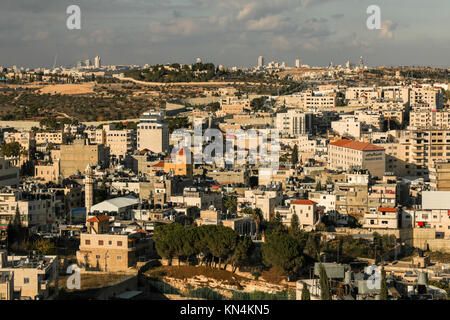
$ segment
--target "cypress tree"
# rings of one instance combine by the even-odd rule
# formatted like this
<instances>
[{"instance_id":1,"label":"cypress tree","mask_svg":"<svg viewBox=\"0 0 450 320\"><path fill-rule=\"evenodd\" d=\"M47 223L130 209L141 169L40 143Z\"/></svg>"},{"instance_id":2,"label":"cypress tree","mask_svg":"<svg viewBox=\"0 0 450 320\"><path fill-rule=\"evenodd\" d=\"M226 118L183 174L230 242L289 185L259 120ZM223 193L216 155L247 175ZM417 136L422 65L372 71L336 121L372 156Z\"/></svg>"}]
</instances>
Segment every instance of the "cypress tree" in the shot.
<instances>
[{"instance_id":1,"label":"cypress tree","mask_svg":"<svg viewBox=\"0 0 450 320\"><path fill-rule=\"evenodd\" d=\"M310 297L310 293L305 283L303 285L301 296L301 300L311 300Z\"/></svg>"},{"instance_id":2,"label":"cypress tree","mask_svg":"<svg viewBox=\"0 0 450 320\"><path fill-rule=\"evenodd\" d=\"M388 300L388 292L386 278L386 272L384 268L385 267L382 267L381 274L380 295L380 300Z\"/></svg>"},{"instance_id":3,"label":"cypress tree","mask_svg":"<svg viewBox=\"0 0 450 320\"><path fill-rule=\"evenodd\" d=\"M320 280L321 296L321 300L332 300L331 298L331 294L329 284L329 280L327 276L325 268L321 262L319 266L320 270Z\"/></svg>"}]
</instances>

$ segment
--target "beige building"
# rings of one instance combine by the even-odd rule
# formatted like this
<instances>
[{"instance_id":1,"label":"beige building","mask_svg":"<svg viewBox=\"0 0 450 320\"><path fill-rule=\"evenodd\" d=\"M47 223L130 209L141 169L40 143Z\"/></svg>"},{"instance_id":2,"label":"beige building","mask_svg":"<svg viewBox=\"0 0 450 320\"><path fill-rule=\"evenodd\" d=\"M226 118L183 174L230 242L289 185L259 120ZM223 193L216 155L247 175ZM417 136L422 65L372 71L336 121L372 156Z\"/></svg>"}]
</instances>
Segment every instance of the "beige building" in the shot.
<instances>
[{"instance_id":1,"label":"beige building","mask_svg":"<svg viewBox=\"0 0 450 320\"><path fill-rule=\"evenodd\" d=\"M31 131L22 131L18 132L5 132L4 135L4 139L6 143L17 142L19 143L24 150L30 150L30 148L34 148L35 146L34 133Z\"/></svg>"},{"instance_id":2,"label":"beige building","mask_svg":"<svg viewBox=\"0 0 450 320\"><path fill-rule=\"evenodd\" d=\"M17 191L0 193L0 226L6 228L9 223L13 221L16 214L16 210L18 210L20 215L21 221L23 226L31 228L34 230L49 228L56 222L55 211L55 195L46 193L30 193Z\"/></svg>"},{"instance_id":3,"label":"beige building","mask_svg":"<svg viewBox=\"0 0 450 320\"><path fill-rule=\"evenodd\" d=\"M373 177L382 177L385 173L385 149L381 147L368 143L342 139L334 142L329 143L328 150L328 165L329 169L336 170L347 171L353 169L364 169L369 171Z\"/></svg>"},{"instance_id":4,"label":"beige building","mask_svg":"<svg viewBox=\"0 0 450 320\"><path fill-rule=\"evenodd\" d=\"M167 124L163 122L164 114L160 112L145 112L142 116L138 125L137 134L137 149L140 151L146 149L152 152L157 153L167 153L169 150L169 129Z\"/></svg>"},{"instance_id":5,"label":"beige building","mask_svg":"<svg viewBox=\"0 0 450 320\"><path fill-rule=\"evenodd\" d=\"M284 113L278 113L276 116L276 127L280 132L282 134L287 135L293 137L306 134L311 132L312 128L313 115L309 113L305 113L295 109L291 109Z\"/></svg>"},{"instance_id":6,"label":"beige building","mask_svg":"<svg viewBox=\"0 0 450 320\"><path fill-rule=\"evenodd\" d=\"M364 220L363 227L370 229L398 229L400 224L400 216L397 208L387 208L381 207L373 212L369 212L364 215Z\"/></svg>"},{"instance_id":7,"label":"beige building","mask_svg":"<svg viewBox=\"0 0 450 320\"><path fill-rule=\"evenodd\" d=\"M0 251L0 275L7 273L14 275L4 279L3 285L0 278L0 294L7 299L8 292L2 294L2 287L5 291L11 290L11 285L13 285L14 295L18 298L27 298L35 300L37 299L41 300L50 298L53 291L53 295L58 292L58 286L57 282L58 274L59 261L57 256L45 256L41 255L21 256L7 256L5 251ZM9 291L9 296L11 299L11 292Z\"/></svg>"},{"instance_id":8,"label":"beige building","mask_svg":"<svg viewBox=\"0 0 450 320\"><path fill-rule=\"evenodd\" d=\"M274 215L275 211L275 207L281 205L282 195L280 191L274 190L246 190L243 197L237 197L238 213L241 213L244 209L248 207L254 209L258 208L261 209L264 219L269 221Z\"/></svg>"},{"instance_id":9,"label":"beige building","mask_svg":"<svg viewBox=\"0 0 450 320\"><path fill-rule=\"evenodd\" d=\"M331 129L339 135L341 136L352 137L356 139L360 139L362 130L361 125L361 123L354 118L347 118L340 120L331 122Z\"/></svg>"},{"instance_id":10,"label":"beige building","mask_svg":"<svg viewBox=\"0 0 450 320\"><path fill-rule=\"evenodd\" d=\"M41 180L45 182L50 182L59 183L61 179L60 164L60 160L58 160L52 163L43 164L39 164L35 166L35 178Z\"/></svg>"},{"instance_id":11,"label":"beige building","mask_svg":"<svg viewBox=\"0 0 450 320\"><path fill-rule=\"evenodd\" d=\"M149 237L148 233L143 230L136 230L135 232L124 234L115 234L109 231L109 216L96 216L87 220L88 232L80 234L80 246L76 254L78 265L88 268L96 268L103 271L116 272L127 271L134 267L140 258L148 255L152 249L152 242Z\"/></svg>"},{"instance_id":12,"label":"beige building","mask_svg":"<svg viewBox=\"0 0 450 320\"><path fill-rule=\"evenodd\" d=\"M62 144L66 142L66 135L62 132L37 132L35 135L36 144Z\"/></svg>"},{"instance_id":13,"label":"beige building","mask_svg":"<svg viewBox=\"0 0 450 320\"><path fill-rule=\"evenodd\" d=\"M440 108L443 104L443 96L440 88L429 87L425 87L420 85L413 85L410 90L410 105L413 106L419 104L425 103L432 107Z\"/></svg>"},{"instance_id":14,"label":"beige building","mask_svg":"<svg viewBox=\"0 0 450 320\"><path fill-rule=\"evenodd\" d=\"M19 182L19 168L12 165L10 161L3 158L0 158L0 187L7 186L17 186Z\"/></svg>"},{"instance_id":15,"label":"beige building","mask_svg":"<svg viewBox=\"0 0 450 320\"><path fill-rule=\"evenodd\" d=\"M71 145L61 145L59 151L54 154L59 154L61 175L65 178L78 173L78 172L82 173L88 165L94 166L99 165L103 167L107 166L109 157L109 148L107 148L103 145L87 145L79 143L75 143Z\"/></svg>"}]
</instances>

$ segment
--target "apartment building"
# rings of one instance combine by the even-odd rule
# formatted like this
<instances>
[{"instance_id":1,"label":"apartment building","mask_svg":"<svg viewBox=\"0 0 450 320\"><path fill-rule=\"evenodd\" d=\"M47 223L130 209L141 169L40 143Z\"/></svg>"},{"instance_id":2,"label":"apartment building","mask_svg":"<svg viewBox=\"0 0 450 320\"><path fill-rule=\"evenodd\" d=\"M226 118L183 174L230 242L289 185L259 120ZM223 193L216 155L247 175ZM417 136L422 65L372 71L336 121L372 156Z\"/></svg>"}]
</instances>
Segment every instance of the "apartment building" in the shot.
<instances>
[{"instance_id":1,"label":"apartment building","mask_svg":"<svg viewBox=\"0 0 450 320\"><path fill-rule=\"evenodd\" d=\"M150 111L143 114L138 125L137 134L137 149L142 150L146 149L152 152L157 153L167 153L169 150L169 129L167 124L163 122L164 116L163 112Z\"/></svg>"},{"instance_id":2,"label":"apartment building","mask_svg":"<svg viewBox=\"0 0 450 320\"><path fill-rule=\"evenodd\" d=\"M3 275L3 280L0 278L0 300L12 300L12 298L26 298L34 300L41 300L51 298L53 294L58 292L58 280L59 261L57 256L42 255L35 253L28 256L7 256L5 249L0 252L0 277ZM4 278L6 274L9 274L8 278Z\"/></svg>"},{"instance_id":3,"label":"apartment building","mask_svg":"<svg viewBox=\"0 0 450 320\"><path fill-rule=\"evenodd\" d=\"M410 106L414 106L414 105L423 103L427 104L432 107L436 107L438 109L442 107L443 103L443 97L442 93L441 88L427 87L419 85L414 85L410 87L409 98Z\"/></svg>"},{"instance_id":4,"label":"apartment building","mask_svg":"<svg viewBox=\"0 0 450 320\"><path fill-rule=\"evenodd\" d=\"M18 132L4 132L4 139L5 143L18 142L24 150L28 151L31 149L35 148L36 143L34 137L34 133L31 131L22 131Z\"/></svg>"},{"instance_id":5,"label":"apartment building","mask_svg":"<svg viewBox=\"0 0 450 320\"><path fill-rule=\"evenodd\" d=\"M324 213L328 213L327 212L336 210L336 195L333 193L325 191L316 191L314 192L309 192L308 195L308 199L315 202L317 207L317 208L322 209Z\"/></svg>"},{"instance_id":6,"label":"apartment building","mask_svg":"<svg viewBox=\"0 0 450 320\"><path fill-rule=\"evenodd\" d=\"M400 197L399 193L400 191L399 186L395 183L378 183L371 186L368 191L368 208L369 212L376 212L380 207L389 208L395 208L397 205L397 201Z\"/></svg>"},{"instance_id":7,"label":"apartment building","mask_svg":"<svg viewBox=\"0 0 450 320\"><path fill-rule=\"evenodd\" d=\"M275 207L281 205L282 199L282 195L281 191L277 190L269 190L257 189L253 190L247 190L244 192L244 196L237 197L238 213L241 213L246 207L254 209L258 208L261 209L264 219L269 220L274 216L275 211Z\"/></svg>"},{"instance_id":8,"label":"apartment building","mask_svg":"<svg viewBox=\"0 0 450 320\"><path fill-rule=\"evenodd\" d=\"M53 224L56 222L55 211L55 204L56 200L54 194L44 193L36 193L10 190L12 191L0 193L0 226L5 229L9 223L13 221L17 211L19 212L22 225L30 228L34 230L42 230L51 229Z\"/></svg>"},{"instance_id":9,"label":"apartment building","mask_svg":"<svg viewBox=\"0 0 450 320\"><path fill-rule=\"evenodd\" d=\"M429 176L430 182L430 186L432 191L450 191L450 162L445 162L439 163L438 161L433 167L429 168L430 171Z\"/></svg>"},{"instance_id":10,"label":"apartment building","mask_svg":"<svg viewBox=\"0 0 450 320\"><path fill-rule=\"evenodd\" d=\"M368 212L364 215L363 228L372 229L398 229L401 224L401 215L399 213L397 208L391 208L379 207L376 211L372 211Z\"/></svg>"},{"instance_id":11,"label":"apartment building","mask_svg":"<svg viewBox=\"0 0 450 320\"><path fill-rule=\"evenodd\" d=\"M0 158L0 187L7 186L17 186L19 182L19 168L12 165L11 161L7 160L3 158Z\"/></svg>"},{"instance_id":12,"label":"apartment building","mask_svg":"<svg viewBox=\"0 0 450 320\"><path fill-rule=\"evenodd\" d=\"M448 129L450 128L450 111L446 110L441 110L426 108L418 108L410 111L410 126L414 128L421 129L433 128Z\"/></svg>"},{"instance_id":13,"label":"apartment building","mask_svg":"<svg viewBox=\"0 0 450 320\"><path fill-rule=\"evenodd\" d=\"M212 192L207 188L202 188L192 187L188 188L185 188L182 195L172 195L169 200L174 204L179 206L196 207L201 210L205 210L210 208L211 206L219 210L223 209L222 208L222 195L216 192Z\"/></svg>"},{"instance_id":14,"label":"apartment building","mask_svg":"<svg viewBox=\"0 0 450 320\"><path fill-rule=\"evenodd\" d=\"M371 173L372 177L382 177L385 173L385 149L373 144L343 139L342 139L340 140L329 143L328 150L328 168L334 170L347 171L353 169L362 169L367 170Z\"/></svg>"},{"instance_id":15,"label":"apartment building","mask_svg":"<svg viewBox=\"0 0 450 320\"><path fill-rule=\"evenodd\" d=\"M360 139L361 137L362 130L361 125L361 123L354 118L350 117L351 118L347 118L337 121L335 121L331 122L331 129L339 135L343 137L351 137L356 139Z\"/></svg>"},{"instance_id":16,"label":"apartment building","mask_svg":"<svg viewBox=\"0 0 450 320\"><path fill-rule=\"evenodd\" d=\"M293 214L297 215L299 219L299 227L302 229L311 229L315 226L318 221L319 223L319 217L317 209L317 203L311 200L307 200L301 199L303 200L295 200L291 202L290 201L291 219ZM290 223L290 219L289 220Z\"/></svg>"},{"instance_id":17,"label":"apartment building","mask_svg":"<svg viewBox=\"0 0 450 320\"><path fill-rule=\"evenodd\" d=\"M66 141L66 135L62 132L37 132L35 135L35 140L37 145L44 144L64 144Z\"/></svg>"},{"instance_id":18,"label":"apartment building","mask_svg":"<svg viewBox=\"0 0 450 320\"><path fill-rule=\"evenodd\" d=\"M113 129L110 125L107 125L102 128L105 132L105 146L110 149L110 155L115 156L119 158L123 158L127 153L131 153L135 147L135 131L130 129L117 130Z\"/></svg>"},{"instance_id":19,"label":"apartment building","mask_svg":"<svg viewBox=\"0 0 450 320\"><path fill-rule=\"evenodd\" d=\"M306 134L308 133L312 133L313 127L313 114L309 113L305 113L295 109L291 109L284 113L278 113L276 116L276 120L275 124L280 133L286 135L293 137Z\"/></svg>"}]
</instances>

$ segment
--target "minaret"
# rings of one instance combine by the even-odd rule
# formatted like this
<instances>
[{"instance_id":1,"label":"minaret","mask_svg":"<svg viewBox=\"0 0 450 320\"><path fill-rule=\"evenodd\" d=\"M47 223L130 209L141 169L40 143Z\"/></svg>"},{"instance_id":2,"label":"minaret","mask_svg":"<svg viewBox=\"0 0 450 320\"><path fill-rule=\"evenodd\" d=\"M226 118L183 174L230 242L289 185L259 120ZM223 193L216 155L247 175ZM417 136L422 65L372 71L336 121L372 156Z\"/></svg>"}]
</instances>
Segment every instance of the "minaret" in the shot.
<instances>
[{"instance_id":1,"label":"minaret","mask_svg":"<svg viewBox=\"0 0 450 320\"><path fill-rule=\"evenodd\" d=\"M92 167L88 164L85 170L85 177L84 181L85 185L85 198L86 216L86 220L89 215L92 205L93 207L94 186L93 172Z\"/></svg>"}]
</instances>

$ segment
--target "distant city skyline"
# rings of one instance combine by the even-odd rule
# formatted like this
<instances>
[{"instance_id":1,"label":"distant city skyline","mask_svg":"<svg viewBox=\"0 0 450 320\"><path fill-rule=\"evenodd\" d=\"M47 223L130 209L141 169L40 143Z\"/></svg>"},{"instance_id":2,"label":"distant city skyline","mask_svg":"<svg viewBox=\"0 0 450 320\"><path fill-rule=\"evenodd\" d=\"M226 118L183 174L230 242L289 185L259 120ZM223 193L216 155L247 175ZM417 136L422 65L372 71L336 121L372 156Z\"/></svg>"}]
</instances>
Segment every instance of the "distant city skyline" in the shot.
<instances>
[{"instance_id":1,"label":"distant city skyline","mask_svg":"<svg viewBox=\"0 0 450 320\"><path fill-rule=\"evenodd\" d=\"M241 3L233 0L174 0L170 2L135 0L83 0L77 1L82 13L81 30L68 30L65 25L67 17L66 8L73 3L69 1L51 0L29 1L25 0L3 0L0 4L0 39L2 43L0 66L51 67L54 62L54 56L58 55L57 65L75 66L78 61L100 56L104 65L127 64L157 64L175 62L190 64L199 56L203 61L220 65L245 67L256 66L258 56L264 56L265 61L285 61L288 66L295 66L295 60L300 59L303 64L327 66L331 60L336 65L345 65L347 59L356 64L363 55L368 66L393 65L449 66L450 36L446 31L449 24L447 14L450 9L450 3L434 0L426 2L415 0L404 1L334 0L252 0ZM381 7L382 30L370 30L366 28L367 7L373 3Z\"/></svg>"}]
</instances>

